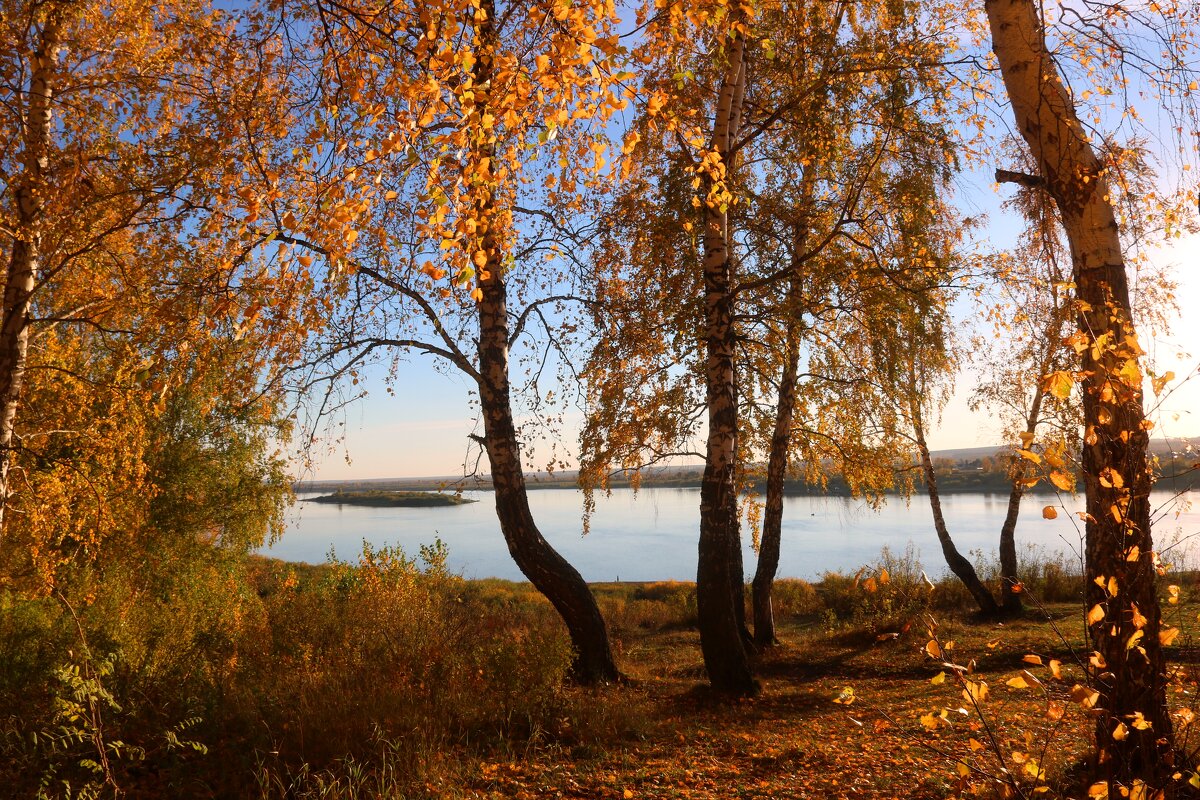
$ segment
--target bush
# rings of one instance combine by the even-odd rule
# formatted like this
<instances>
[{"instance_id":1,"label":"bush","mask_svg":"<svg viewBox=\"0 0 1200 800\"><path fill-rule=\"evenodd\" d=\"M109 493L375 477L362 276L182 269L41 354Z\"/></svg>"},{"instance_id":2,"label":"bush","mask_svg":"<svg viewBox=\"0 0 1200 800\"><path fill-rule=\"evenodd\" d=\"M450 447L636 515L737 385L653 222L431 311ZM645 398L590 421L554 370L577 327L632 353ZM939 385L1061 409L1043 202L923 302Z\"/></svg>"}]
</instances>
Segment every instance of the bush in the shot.
<instances>
[{"instance_id":1,"label":"bush","mask_svg":"<svg viewBox=\"0 0 1200 800\"><path fill-rule=\"evenodd\" d=\"M777 619L789 617L806 617L819 614L825 609L817 589L809 582L797 579L780 579L773 582L771 594L773 611Z\"/></svg>"},{"instance_id":2,"label":"bush","mask_svg":"<svg viewBox=\"0 0 1200 800\"><path fill-rule=\"evenodd\" d=\"M836 573L825 573L815 591L826 610L826 615L833 624L849 622L863 626L872 631L892 630L916 615L927 611L931 606L935 592L922 569L914 548L910 545L899 557L885 546L877 562L861 569L853 576Z\"/></svg>"},{"instance_id":3,"label":"bush","mask_svg":"<svg viewBox=\"0 0 1200 800\"><path fill-rule=\"evenodd\" d=\"M633 633L671 628L694 627L697 619L695 586L692 582L664 581L649 583L617 583L596 585L593 589L610 632L617 638Z\"/></svg>"},{"instance_id":4,"label":"bush","mask_svg":"<svg viewBox=\"0 0 1200 800\"><path fill-rule=\"evenodd\" d=\"M0 596L0 697L7 716L0 718L0 781L19 796L67 796L118 786L130 796L279 794L282 787L301 795L322 781L346 782L350 770L386 793L403 795L426 780L453 778L462 754L528 746L566 733L576 739L589 729L588 707L563 686L572 655L567 634L546 601L522 584L474 584L448 572L440 543L413 559L398 549L365 547L358 562L303 568L219 554L165 561L151 569L109 572L102 580L77 580L95 592L86 605L67 607L64 600Z\"/></svg>"}]
</instances>

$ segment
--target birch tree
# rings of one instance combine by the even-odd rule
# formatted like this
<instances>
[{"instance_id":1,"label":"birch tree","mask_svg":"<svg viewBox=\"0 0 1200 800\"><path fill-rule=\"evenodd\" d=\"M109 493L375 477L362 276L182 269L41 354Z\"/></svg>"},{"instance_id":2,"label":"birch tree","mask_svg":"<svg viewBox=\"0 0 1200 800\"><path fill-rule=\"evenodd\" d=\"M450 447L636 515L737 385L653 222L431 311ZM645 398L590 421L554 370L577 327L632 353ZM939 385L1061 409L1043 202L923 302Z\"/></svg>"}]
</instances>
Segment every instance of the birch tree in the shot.
<instances>
[{"instance_id":1,"label":"birch tree","mask_svg":"<svg viewBox=\"0 0 1200 800\"><path fill-rule=\"evenodd\" d=\"M291 256L304 264L331 320L326 336L310 341L311 386L354 380L371 360L421 353L467 378L478 398L483 431L473 438L487 456L501 531L517 566L563 617L575 648L574 676L590 684L619 678L600 611L580 573L547 542L529 511L509 355L536 329L548 348L560 347L568 326L551 323L575 299L560 237L590 186L606 181L615 158L603 122L626 104L613 9L608 6L450 1L438 4L394 4L368 11L319 2L309 8L312 48L318 61L308 67L321 77L307 88L316 98L307 132L275 150L296 191L294 197L263 196L265 214L257 229L295 248Z\"/></svg>"},{"instance_id":2,"label":"birch tree","mask_svg":"<svg viewBox=\"0 0 1200 800\"><path fill-rule=\"evenodd\" d=\"M237 242L207 237L217 206L228 208L244 162L234 150L235 132L279 134L283 118L271 89L271 50L243 40L237 21L202 4L123 2L13 2L0 4L0 88L5 102L0 103L0 252L4 260L3 316L0 327L0 513L11 496L27 484L11 468L25 448L40 449L48 432L21 420L53 420L53 410L23 408L32 352L44 333L48 343L81 340L62 330L88 327L102 337L122 338L152 365L156 356L190 346L202 352L207 334L233 320L290 318L270 264L251 258ZM260 277L258 288L270 288L273 301L251 290ZM95 387L82 380L74 384L76 393ZM181 310L194 302L195 317L184 317Z\"/></svg>"},{"instance_id":3,"label":"birch tree","mask_svg":"<svg viewBox=\"0 0 1200 800\"><path fill-rule=\"evenodd\" d=\"M1097 676L1096 758L1092 770L1111 797L1130 791L1172 791L1176 761L1166 697L1166 676L1149 503L1152 476L1147 458L1148 425L1143 410L1143 350L1135 329L1121 232L1113 205L1114 164L1101 161L1095 138L1077 112L1077 102L1048 43L1047 22L1040 7L1029 0L986 0L984 4L995 54L1015 121L1036 166L1035 179L1055 201L1070 249L1078 331L1070 339L1078 357L1084 428L1082 458L1086 507L1086 576L1089 636L1105 671ZM1177 23L1186 23L1194 11L1182 6L1156 4L1146 11L1077 19L1092 34L1108 30L1103 39L1113 59L1155 58L1121 51L1114 27L1161 36L1165 49L1179 47ZM1182 69L1169 50L1162 70L1144 69L1153 81L1169 84ZM1079 42L1068 29L1067 38Z\"/></svg>"}]
</instances>

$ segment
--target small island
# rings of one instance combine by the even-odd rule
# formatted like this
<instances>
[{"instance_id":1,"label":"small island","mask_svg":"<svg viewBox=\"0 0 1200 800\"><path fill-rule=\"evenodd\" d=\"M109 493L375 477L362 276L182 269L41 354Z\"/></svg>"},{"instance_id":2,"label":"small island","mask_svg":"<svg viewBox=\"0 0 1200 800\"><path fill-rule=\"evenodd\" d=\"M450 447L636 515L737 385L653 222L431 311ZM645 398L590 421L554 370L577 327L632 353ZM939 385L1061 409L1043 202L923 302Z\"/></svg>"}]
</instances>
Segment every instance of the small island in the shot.
<instances>
[{"instance_id":1,"label":"small island","mask_svg":"<svg viewBox=\"0 0 1200 800\"><path fill-rule=\"evenodd\" d=\"M457 506L477 502L473 499L468 499L456 494L446 494L434 492L408 491L386 491L382 490L352 491L337 490L333 494L312 498L304 498L304 502L310 502L373 507L424 507Z\"/></svg>"}]
</instances>

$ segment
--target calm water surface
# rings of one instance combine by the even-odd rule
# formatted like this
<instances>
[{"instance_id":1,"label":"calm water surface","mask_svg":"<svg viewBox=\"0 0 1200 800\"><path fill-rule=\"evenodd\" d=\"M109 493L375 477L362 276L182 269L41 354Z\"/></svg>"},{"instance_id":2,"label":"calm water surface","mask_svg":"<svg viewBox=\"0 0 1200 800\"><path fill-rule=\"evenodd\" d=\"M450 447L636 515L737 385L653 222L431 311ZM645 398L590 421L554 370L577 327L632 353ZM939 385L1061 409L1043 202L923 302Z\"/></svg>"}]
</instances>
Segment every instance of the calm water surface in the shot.
<instances>
[{"instance_id":1,"label":"calm water surface","mask_svg":"<svg viewBox=\"0 0 1200 800\"><path fill-rule=\"evenodd\" d=\"M589 581L695 580L699 518L699 489L614 490L610 498L599 497L589 534L582 534L582 495L575 491L548 489L529 492L531 508L543 534ZM480 502L456 507L384 509L296 502L286 534L263 554L288 560L321 563L332 553L345 560L354 560L365 540L376 546L397 544L410 554L439 537L448 547L451 568L467 577L521 578L506 549L496 520L492 492L469 492L465 495ZM945 571L927 499L921 495L908 504L894 497L877 512L861 501L845 498L790 497L785 499L780 576L812 579L832 570L851 572L878 559L883 546L902 554L910 543L932 577ZM982 550L993 554L1007 505L1007 494L954 494L942 498L948 526L960 551ZM1017 531L1019 549L1043 546L1047 551L1078 552L1082 530L1073 512L1082 508L1082 498L1061 508L1057 520L1043 520L1040 509L1053 497L1027 497ZM1157 545L1200 534L1200 510L1164 506L1172 497L1164 492L1151 496L1160 515L1154 526ZM748 527L744 527L746 573L752 574L756 558L750 548Z\"/></svg>"}]
</instances>

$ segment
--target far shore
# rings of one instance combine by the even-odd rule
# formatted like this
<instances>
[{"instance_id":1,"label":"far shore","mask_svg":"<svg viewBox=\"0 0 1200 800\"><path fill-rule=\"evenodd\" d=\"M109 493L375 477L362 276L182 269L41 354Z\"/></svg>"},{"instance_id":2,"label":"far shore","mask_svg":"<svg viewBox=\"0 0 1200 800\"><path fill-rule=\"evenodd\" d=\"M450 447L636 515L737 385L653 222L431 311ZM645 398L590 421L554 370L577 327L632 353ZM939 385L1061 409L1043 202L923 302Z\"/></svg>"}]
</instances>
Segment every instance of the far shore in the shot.
<instances>
[{"instance_id":1,"label":"far shore","mask_svg":"<svg viewBox=\"0 0 1200 800\"><path fill-rule=\"evenodd\" d=\"M934 452L939 494L975 493L1007 495L1011 490L1008 468L1011 451L1003 447L979 447ZM461 491L485 491L493 489L489 475L300 481L292 487L297 493L394 493L399 492L431 494L442 497L453 497ZM1156 487L1182 490L1197 486L1196 453L1187 451L1183 440L1156 441L1152 444L1159 461L1160 478ZM639 488L663 488L692 489L700 487L704 469L702 465L646 468L637 480ZM831 475L825 484L807 482L801 479L788 479L783 492L790 496L852 496L850 488L839 475ZM545 489L579 490L578 473L574 470L555 472L531 472L526 475L526 485L530 490ZM611 478L610 489L632 487L632 474L620 474ZM1056 488L1044 480L1025 492L1029 494L1055 494ZM753 487L760 495L765 491L765 478L760 476ZM919 494L926 492L923 482L917 479L913 490ZM337 502L321 498L320 502Z\"/></svg>"}]
</instances>

